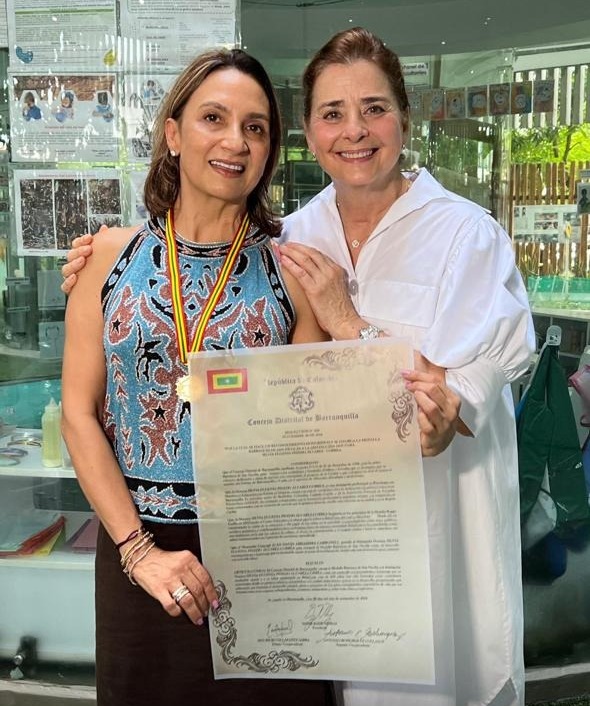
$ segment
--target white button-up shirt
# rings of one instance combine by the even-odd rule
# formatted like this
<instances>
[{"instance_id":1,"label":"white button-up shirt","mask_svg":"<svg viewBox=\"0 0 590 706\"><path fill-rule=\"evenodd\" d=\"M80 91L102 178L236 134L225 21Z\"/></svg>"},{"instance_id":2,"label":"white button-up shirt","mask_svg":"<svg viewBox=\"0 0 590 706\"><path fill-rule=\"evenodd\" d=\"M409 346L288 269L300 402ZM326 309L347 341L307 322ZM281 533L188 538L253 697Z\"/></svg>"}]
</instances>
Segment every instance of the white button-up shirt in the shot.
<instances>
[{"instance_id":1,"label":"white button-up shirt","mask_svg":"<svg viewBox=\"0 0 590 706\"><path fill-rule=\"evenodd\" d=\"M475 438L457 436L446 452L424 462L434 623L436 682L434 686L344 683L345 706L475 706L502 702L502 706L524 703L523 631L518 474L514 415L509 383L526 370L534 347L534 334L525 288L515 264L510 238L482 207L446 190L423 168L416 176L411 188L393 204L365 243L354 268L347 247L332 184L284 222L284 238L318 248L347 271L349 279L349 291L358 313L367 321L388 331L393 336L407 339L430 361L446 369L447 384L462 398L461 417Z\"/></svg>"}]
</instances>

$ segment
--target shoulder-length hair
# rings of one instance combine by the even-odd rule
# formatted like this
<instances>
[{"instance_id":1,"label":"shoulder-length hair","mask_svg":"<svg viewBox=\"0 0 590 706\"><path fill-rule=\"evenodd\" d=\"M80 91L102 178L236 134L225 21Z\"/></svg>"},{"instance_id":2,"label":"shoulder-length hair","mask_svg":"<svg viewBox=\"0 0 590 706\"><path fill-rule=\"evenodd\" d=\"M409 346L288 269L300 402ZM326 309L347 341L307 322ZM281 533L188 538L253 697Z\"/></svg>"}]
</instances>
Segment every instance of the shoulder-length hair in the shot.
<instances>
[{"instance_id":1,"label":"shoulder-length hair","mask_svg":"<svg viewBox=\"0 0 590 706\"><path fill-rule=\"evenodd\" d=\"M268 190L279 159L281 135L281 122L277 98L269 76L259 61L240 49L216 49L204 53L195 58L174 83L163 102L153 128L151 165L144 185L144 204L152 217L164 217L175 202L180 188L180 174L178 157L173 157L168 150L165 132L165 125L168 118L179 121L187 103L193 94L209 75L219 70L233 68L254 79L263 90L269 102L270 114L269 132L270 142L269 155L261 179L247 199L247 207L252 223L271 236L279 235L281 227L277 218L273 215Z\"/></svg>"}]
</instances>

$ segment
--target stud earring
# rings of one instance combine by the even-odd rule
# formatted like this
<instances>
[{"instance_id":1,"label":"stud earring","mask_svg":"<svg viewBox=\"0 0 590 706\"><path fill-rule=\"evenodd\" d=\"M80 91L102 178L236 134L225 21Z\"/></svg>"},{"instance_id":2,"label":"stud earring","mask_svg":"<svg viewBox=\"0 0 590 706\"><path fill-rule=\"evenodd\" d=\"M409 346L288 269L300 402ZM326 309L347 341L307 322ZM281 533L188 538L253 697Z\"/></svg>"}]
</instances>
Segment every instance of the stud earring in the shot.
<instances>
[{"instance_id":1,"label":"stud earring","mask_svg":"<svg viewBox=\"0 0 590 706\"><path fill-rule=\"evenodd\" d=\"M170 151L170 155L173 157L176 157L177 155L176 151L175 151L171 149Z\"/></svg>"}]
</instances>

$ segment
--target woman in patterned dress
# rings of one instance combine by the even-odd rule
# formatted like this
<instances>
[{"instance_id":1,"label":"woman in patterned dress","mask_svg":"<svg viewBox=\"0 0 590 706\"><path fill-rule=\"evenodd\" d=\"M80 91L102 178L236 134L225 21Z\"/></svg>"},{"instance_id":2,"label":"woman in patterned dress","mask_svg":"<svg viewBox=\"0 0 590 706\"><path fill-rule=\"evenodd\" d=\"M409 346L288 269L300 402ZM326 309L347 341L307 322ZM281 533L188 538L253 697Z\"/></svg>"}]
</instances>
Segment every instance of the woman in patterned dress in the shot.
<instances>
[{"instance_id":1,"label":"woman in patterned dress","mask_svg":"<svg viewBox=\"0 0 590 706\"><path fill-rule=\"evenodd\" d=\"M176 394L176 381L186 373L187 342L178 333L184 325L189 346L199 323L204 334L200 347L208 350L326 340L297 282L280 269L269 239L281 231L270 210L266 192L279 155L280 123L277 103L268 75L257 61L240 50L217 50L199 56L179 77L163 104L155 127L153 157L144 192L150 220L138 228L113 228L104 232L68 303L63 374L63 431L80 484L101 522L96 561L97 693L99 706L211 703L264 705L282 703L327 706L332 703L331 685L320 681L248 680L214 681L206 616L218 606L211 577L200 561L195 490L190 449L190 408ZM209 296L216 283L221 294L208 320L201 320ZM227 282L219 279L223 264L229 266Z\"/></svg>"}]
</instances>

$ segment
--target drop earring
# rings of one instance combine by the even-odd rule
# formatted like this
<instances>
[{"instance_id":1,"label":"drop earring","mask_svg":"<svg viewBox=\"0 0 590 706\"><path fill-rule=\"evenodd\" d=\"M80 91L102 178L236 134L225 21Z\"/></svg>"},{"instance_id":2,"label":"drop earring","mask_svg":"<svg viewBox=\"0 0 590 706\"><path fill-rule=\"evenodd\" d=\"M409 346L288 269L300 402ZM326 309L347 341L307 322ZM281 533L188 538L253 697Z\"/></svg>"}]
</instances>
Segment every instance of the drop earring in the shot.
<instances>
[{"instance_id":1,"label":"drop earring","mask_svg":"<svg viewBox=\"0 0 590 706\"><path fill-rule=\"evenodd\" d=\"M402 145L400 153L400 159L403 160L407 159L409 152L409 151L405 143L402 143Z\"/></svg>"}]
</instances>

